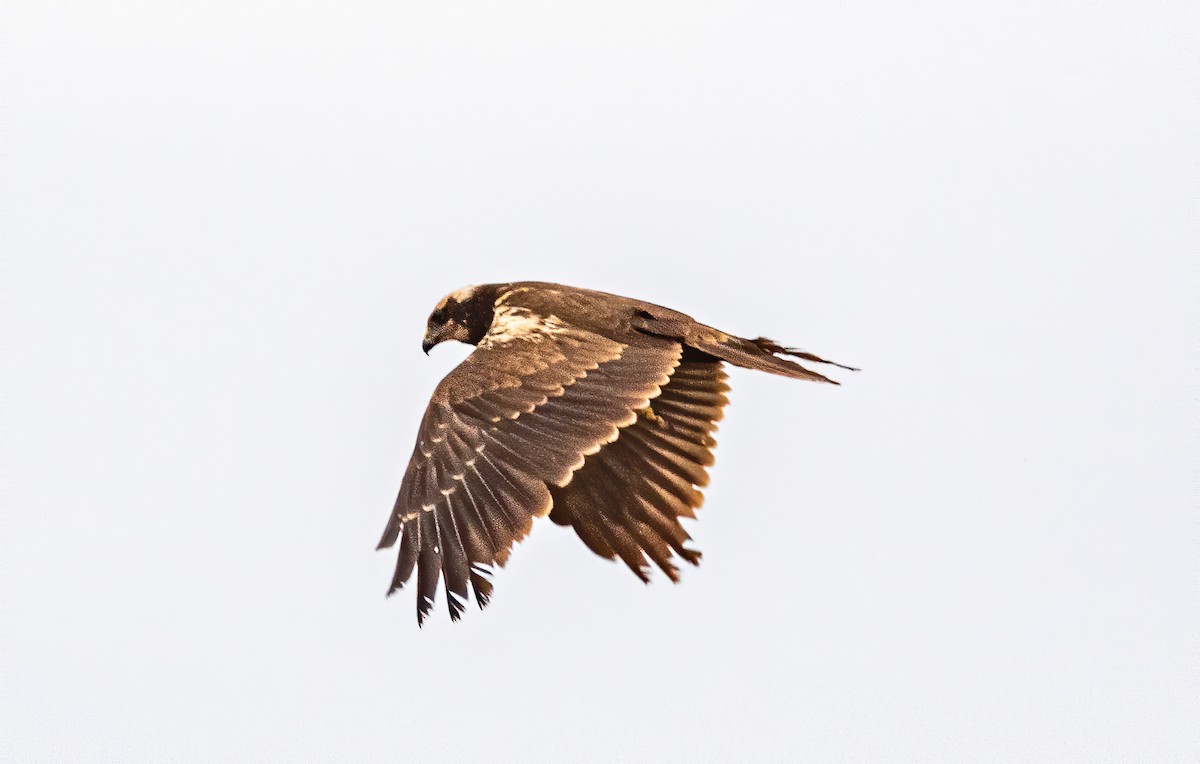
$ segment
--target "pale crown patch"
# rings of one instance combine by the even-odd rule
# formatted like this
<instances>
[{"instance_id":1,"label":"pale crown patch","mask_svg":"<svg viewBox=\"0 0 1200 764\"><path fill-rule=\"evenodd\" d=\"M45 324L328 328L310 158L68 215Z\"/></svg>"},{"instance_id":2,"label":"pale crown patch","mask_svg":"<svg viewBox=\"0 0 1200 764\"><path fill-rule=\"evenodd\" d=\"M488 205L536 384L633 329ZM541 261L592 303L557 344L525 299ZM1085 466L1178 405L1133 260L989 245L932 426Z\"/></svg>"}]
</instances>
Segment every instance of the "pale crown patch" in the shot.
<instances>
[{"instance_id":1,"label":"pale crown patch","mask_svg":"<svg viewBox=\"0 0 1200 764\"><path fill-rule=\"evenodd\" d=\"M474 285L469 285L452 292L449 296L459 303L462 304L470 301L478 290L478 286Z\"/></svg>"},{"instance_id":2,"label":"pale crown patch","mask_svg":"<svg viewBox=\"0 0 1200 764\"><path fill-rule=\"evenodd\" d=\"M478 286L470 285L454 291L442 298L435 307L435 311L446 308L447 304L452 300L459 304L467 303L475 294L478 290Z\"/></svg>"}]
</instances>

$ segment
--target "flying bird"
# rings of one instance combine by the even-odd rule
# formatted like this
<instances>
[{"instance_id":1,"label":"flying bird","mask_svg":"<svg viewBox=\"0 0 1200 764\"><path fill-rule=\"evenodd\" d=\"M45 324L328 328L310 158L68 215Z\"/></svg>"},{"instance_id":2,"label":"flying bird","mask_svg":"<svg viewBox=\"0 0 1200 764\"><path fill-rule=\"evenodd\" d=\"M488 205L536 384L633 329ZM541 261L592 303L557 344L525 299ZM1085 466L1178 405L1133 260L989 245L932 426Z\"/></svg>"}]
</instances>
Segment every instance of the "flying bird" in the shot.
<instances>
[{"instance_id":1,"label":"flying bird","mask_svg":"<svg viewBox=\"0 0 1200 764\"><path fill-rule=\"evenodd\" d=\"M422 347L426 354L437 344L454 339L477 348L436 387L419 428L417 442L378 548L400 547L389 596L416 575L418 624L422 623L434 605L439 579L444 579L450 618L461 618L471 590L480 609L490 602L494 568L505 564L515 542L529 534L534 518L548 515L557 525L570 525L588 548L606 559L620 558L642 581L649 581L650 559L674 582L679 578L674 556L697 566L702 555L684 544L690 539L679 518L695 516L713 459L714 433L728 399L723 362L793 378L835 384L833 380L782 356L853 369L764 338L743 339L702 324L684 314L649 302L541 281L466 286L442 298L429 317Z\"/></svg>"}]
</instances>

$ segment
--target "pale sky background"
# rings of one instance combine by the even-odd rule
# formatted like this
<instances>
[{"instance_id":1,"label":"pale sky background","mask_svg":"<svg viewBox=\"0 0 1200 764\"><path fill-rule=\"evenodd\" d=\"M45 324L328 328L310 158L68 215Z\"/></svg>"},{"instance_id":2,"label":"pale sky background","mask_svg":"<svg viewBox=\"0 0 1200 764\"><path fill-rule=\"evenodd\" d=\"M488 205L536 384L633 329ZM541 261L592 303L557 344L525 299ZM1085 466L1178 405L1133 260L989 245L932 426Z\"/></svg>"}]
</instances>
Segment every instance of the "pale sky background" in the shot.
<instances>
[{"instance_id":1,"label":"pale sky background","mask_svg":"<svg viewBox=\"0 0 1200 764\"><path fill-rule=\"evenodd\" d=\"M6 3L2 115L4 403L2 738L4 762L443 761L1184 762L1200 759L1200 583L1197 454L1200 12L1194 2L1093 3L1002 3L171 3ZM468 283L526 278L560 281L654 300L736 333L769 336L865 369L834 389L737 370L702 519L690 526L705 562L675 587L660 576L648 587L546 520L515 551L490 608L450 624L441 597L432 622L417 630L411 589L385 600L395 554L374 552L431 389L468 348L419 352L424 319L441 294Z\"/></svg>"}]
</instances>

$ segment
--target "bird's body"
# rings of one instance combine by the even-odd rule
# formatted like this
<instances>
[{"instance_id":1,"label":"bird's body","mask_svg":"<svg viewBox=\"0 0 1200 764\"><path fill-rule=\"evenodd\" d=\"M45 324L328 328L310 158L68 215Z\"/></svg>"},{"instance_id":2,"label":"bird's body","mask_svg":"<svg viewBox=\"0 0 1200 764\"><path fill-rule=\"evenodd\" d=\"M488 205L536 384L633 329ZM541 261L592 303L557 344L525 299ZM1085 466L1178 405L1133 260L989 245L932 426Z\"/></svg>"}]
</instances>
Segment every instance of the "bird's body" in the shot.
<instances>
[{"instance_id":1,"label":"bird's body","mask_svg":"<svg viewBox=\"0 0 1200 764\"><path fill-rule=\"evenodd\" d=\"M634 299L540 281L470 286L445 296L430 316L423 349L451 338L478 346L475 351L437 386L422 422L417 443L379 548L401 544L390 594L417 572L418 621L432 608L439 578L445 578L450 615L457 620L472 588L481 608L491 598L491 567L505 564L513 543L528 534L534 517L547 515L558 524L572 526L587 546L602 557L622 559L642 580L648 580L646 555L674 581L678 574L672 555L698 565L699 553L684 546L689 537L679 523L700 505L715 442L711 436L727 402L724 362L795 378L833 382L779 355L832 363L764 339L746 340L700 324L683 313Z\"/></svg>"}]
</instances>

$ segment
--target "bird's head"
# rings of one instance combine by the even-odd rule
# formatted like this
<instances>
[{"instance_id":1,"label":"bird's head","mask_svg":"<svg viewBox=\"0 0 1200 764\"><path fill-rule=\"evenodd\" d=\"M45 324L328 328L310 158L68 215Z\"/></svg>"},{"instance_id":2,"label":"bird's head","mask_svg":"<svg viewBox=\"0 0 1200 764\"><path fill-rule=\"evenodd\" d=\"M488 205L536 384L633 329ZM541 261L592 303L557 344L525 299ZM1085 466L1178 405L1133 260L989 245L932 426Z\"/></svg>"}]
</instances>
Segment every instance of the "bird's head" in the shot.
<instances>
[{"instance_id":1,"label":"bird's head","mask_svg":"<svg viewBox=\"0 0 1200 764\"><path fill-rule=\"evenodd\" d=\"M485 287L469 286L450 293L441 299L428 318L426 332L421 346L426 355L435 345L448 340L453 340L476 345L486 333L492 321L494 312L494 291Z\"/></svg>"}]
</instances>

